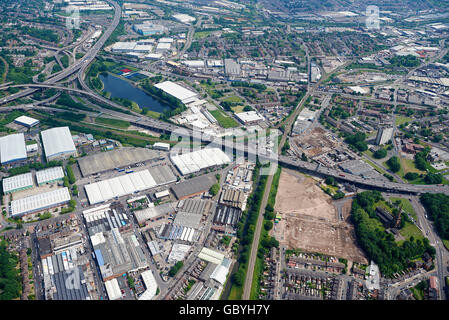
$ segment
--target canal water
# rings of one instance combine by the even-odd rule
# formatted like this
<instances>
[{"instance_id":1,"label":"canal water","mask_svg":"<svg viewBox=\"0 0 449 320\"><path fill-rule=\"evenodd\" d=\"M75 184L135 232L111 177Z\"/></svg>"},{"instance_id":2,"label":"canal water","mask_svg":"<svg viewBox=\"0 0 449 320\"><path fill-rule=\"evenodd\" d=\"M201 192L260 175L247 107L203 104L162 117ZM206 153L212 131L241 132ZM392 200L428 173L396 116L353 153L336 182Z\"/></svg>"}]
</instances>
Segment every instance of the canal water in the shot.
<instances>
[{"instance_id":1,"label":"canal water","mask_svg":"<svg viewBox=\"0 0 449 320\"><path fill-rule=\"evenodd\" d=\"M162 104L151 96L142 90L136 87L127 81L124 80L110 74L100 74L99 76L104 85L104 91L110 92L111 97L122 98L126 98L137 103L140 108L149 110L161 113L165 110L170 109L169 105Z\"/></svg>"}]
</instances>

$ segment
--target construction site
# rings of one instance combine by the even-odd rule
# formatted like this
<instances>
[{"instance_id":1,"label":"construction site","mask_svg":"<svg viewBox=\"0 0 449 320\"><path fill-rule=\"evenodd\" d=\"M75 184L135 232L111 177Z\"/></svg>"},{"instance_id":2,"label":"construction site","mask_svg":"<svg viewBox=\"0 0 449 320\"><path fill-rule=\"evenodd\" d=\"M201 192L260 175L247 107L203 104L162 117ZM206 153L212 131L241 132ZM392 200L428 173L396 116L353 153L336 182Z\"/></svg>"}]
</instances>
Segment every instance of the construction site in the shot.
<instances>
[{"instance_id":1,"label":"construction site","mask_svg":"<svg viewBox=\"0 0 449 320\"><path fill-rule=\"evenodd\" d=\"M279 218L272 232L280 244L290 249L298 248L308 252L314 252L344 258L350 261L367 264L368 262L363 252L356 244L354 229L349 220L350 200L348 205L343 205L343 219L340 220L337 210L333 204L331 197L324 193L313 179L291 170L283 169L281 174L276 198L275 211Z\"/></svg>"},{"instance_id":2,"label":"construction site","mask_svg":"<svg viewBox=\"0 0 449 320\"><path fill-rule=\"evenodd\" d=\"M315 127L309 134L305 135L301 135L297 136L292 139L294 146L300 153L305 153L307 157L311 158L333 150L341 143L333 134L319 127Z\"/></svg>"}]
</instances>

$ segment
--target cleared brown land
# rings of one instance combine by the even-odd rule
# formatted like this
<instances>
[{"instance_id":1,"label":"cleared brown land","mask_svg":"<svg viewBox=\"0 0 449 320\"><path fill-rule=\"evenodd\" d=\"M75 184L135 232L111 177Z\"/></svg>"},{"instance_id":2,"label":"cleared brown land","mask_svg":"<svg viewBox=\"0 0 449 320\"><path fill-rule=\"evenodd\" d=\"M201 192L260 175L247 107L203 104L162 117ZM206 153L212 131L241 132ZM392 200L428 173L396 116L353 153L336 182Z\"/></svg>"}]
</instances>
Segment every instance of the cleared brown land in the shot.
<instances>
[{"instance_id":1,"label":"cleared brown land","mask_svg":"<svg viewBox=\"0 0 449 320\"><path fill-rule=\"evenodd\" d=\"M319 188L314 180L294 171L283 169L276 198L275 211L281 213L282 219L274 228L273 234L279 241L281 245L285 245L290 248L300 248L309 252L318 252L362 263L368 263L362 251L356 245L353 226L348 221L348 203L344 205L343 213L346 221L339 221L337 210L332 204L332 199Z\"/></svg>"},{"instance_id":2,"label":"cleared brown land","mask_svg":"<svg viewBox=\"0 0 449 320\"><path fill-rule=\"evenodd\" d=\"M298 136L293 139L293 143L303 152L309 157L314 157L321 154L331 151L337 147L340 143L330 138L330 134L326 132L323 128L315 127L309 134L305 135Z\"/></svg>"}]
</instances>

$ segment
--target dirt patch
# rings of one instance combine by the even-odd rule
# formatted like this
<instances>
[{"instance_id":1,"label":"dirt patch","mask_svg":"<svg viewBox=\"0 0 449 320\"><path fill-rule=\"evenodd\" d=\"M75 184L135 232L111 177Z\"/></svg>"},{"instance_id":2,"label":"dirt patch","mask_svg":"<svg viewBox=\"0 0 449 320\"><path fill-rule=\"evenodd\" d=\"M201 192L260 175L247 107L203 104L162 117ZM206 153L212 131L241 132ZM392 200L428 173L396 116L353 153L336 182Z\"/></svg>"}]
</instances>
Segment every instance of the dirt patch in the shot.
<instances>
[{"instance_id":1,"label":"dirt patch","mask_svg":"<svg viewBox=\"0 0 449 320\"><path fill-rule=\"evenodd\" d=\"M347 201L342 208L343 217L345 221L339 221L338 212L332 203L332 199L319 188L314 180L291 170L283 169L280 179L276 200L275 211L283 217L273 229L273 234L279 241L281 245L285 245L290 248L300 248L309 252L318 252L362 263L368 263L362 251L356 244L353 226L348 222L351 201Z\"/></svg>"},{"instance_id":2,"label":"dirt patch","mask_svg":"<svg viewBox=\"0 0 449 320\"><path fill-rule=\"evenodd\" d=\"M305 135L301 135L293 138L293 142L300 151L305 153L309 157L314 157L331 151L341 144L338 139L334 138L332 134L326 131L320 127L315 127L309 134Z\"/></svg>"}]
</instances>

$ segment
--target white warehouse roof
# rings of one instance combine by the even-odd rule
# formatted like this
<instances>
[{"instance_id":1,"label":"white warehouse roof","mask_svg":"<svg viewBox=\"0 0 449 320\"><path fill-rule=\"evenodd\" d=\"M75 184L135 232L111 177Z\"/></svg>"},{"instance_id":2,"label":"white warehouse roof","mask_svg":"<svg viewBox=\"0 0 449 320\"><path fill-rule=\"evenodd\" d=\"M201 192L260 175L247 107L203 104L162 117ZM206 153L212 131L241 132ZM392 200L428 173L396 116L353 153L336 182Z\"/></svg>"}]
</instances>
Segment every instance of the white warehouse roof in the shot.
<instances>
[{"instance_id":1,"label":"white warehouse roof","mask_svg":"<svg viewBox=\"0 0 449 320\"><path fill-rule=\"evenodd\" d=\"M224 256L223 254L210 249L205 247L203 247L203 248L199 254L198 257L199 258L206 261L216 264L220 265L223 262Z\"/></svg>"},{"instance_id":2,"label":"white warehouse roof","mask_svg":"<svg viewBox=\"0 0 449 320\"><path fill-rule=\"evenodd\" d=\"M21 116L17 118L13 121L15 122L28 127L32 127L38 124L39 122L39 120L26 116Z\"/></svg>"},{"instance_id":3,"label":"white warehouse roof","mask_svg":"<svg viewBox=\"0 0 449 320\"><path fill-rule=\"evenodd\" d=\"M247 112L243 112L234 114L239 118L240 121L244 123L258 121L265 119L259 115L258 115L256 111L249 111Z\"/></svg>"},{"instance_id":4,"label":"white warehouse roof","mask_svg":"<svg viewBox=\"0 0 449 320\"><path fill-rule=\"evenodd\" d=\"M18 160L22 160L27 158L26 148L25 143L24 136L23 132L18 134L14 134L3 137L0 138L0 158L2 164Z\"/></svg>"},{"instance_id":5,"label":"white warehouse roof","mask_svg":"<svg viewBox=\"0 0 449 320\"><path fill-rule=\"evenodd\" d=\"M171 160L183 175L190 174L209 167L214 166L226 164L232 162L228 155L218 148L205 148L194 152L177 155L170 155Z\"/></svg>"},{"instance_id":6,"label":"white warehouse roof","mask_svg":"<svg viewBox=\"0 0 449 320\"><path fill-rule=\"evenodd\" d=\"M131 51L136 47L137 43L135 42L117 42L112 46L112 50L115 51Z\"/></svg>"},{"instance_id":7,"label":"white warehouse roof","mask_svg":"<svg viewBox=\"0 0 449 320\"><path fill-rule=\"evenodd\" d=\"M47 158L61 154L76 152L76 148L73 141L69 128L70 127L57 127L51 129L45 130L41 132L43 145L44 146L45 154Z\"/></svg>"},{"instance_id":8,"label":"white warehouse roof","mask_svg":"<svg viewBox=\"0 0 449 320\"><path fill-rule=\"evenodd\" d=\"M183 23L188 23L193 22L197 19L194 17L190 16L186 14L177 14L173 15L174 18Z\"/></svg>"},{"instance_id":9,"label":"white warehouse roof","mask_svg":"<svg viewBox=\"0 0 449 320\"><path fill-rule=\"evenodd\" d=\"M173 43L174 41L174 39L172 38L160 38L159 41L159 43Z\"/></svg>"},{"instance_id":10,"label":"white warehouse roof","mask_svg":"<svg viewBox=\"0 0 449 320\"><path fill-rule=\"evenodd\" d=\"M104 283L110 301L111 300L116 300L122 297L121 291L118 282L116 278L111 279L113 280L109 280Z\"/></svg>"},{"instance_id":11,"label":"white warehouse roof","mask_svg":"<svg viewBox=\"0 0 449 320\"><path fill-rule=\"evenodd\" d=\"M57 205L65 203L71 200L71 198L67 187L62 188L58 189L48 192L39 194L16 200L11 201L10 205L11 207L11 216L18 216L23 215L29 213L40 211Z\"/></svg>"},{"instance_id":12,"label":"white warehouse roof","mask_svg":"<svg viewBox=\"0 0 449 320\"><path fill-rule=\"evenodd\" d=\"M144 171L135 172L95 183L85 185L85 189L90 203L91 205L110 200L116 197L119 197L155 187L157 184L148 170L142 170Z\"/></svg>"},{"instance_id":13,"label":"white warehouse roof","mask_svg":"<svg viewBox=\"0 0 449 320\"><path fill-rule=\"evenodd\" d=\"M164 82L154 85L158 88L180 100L184 103L186 101L198 96L198 94L179 85L178 84L171 81L164 81Z\"/></svg>"},{"instance_id":14,"label":"white warehouse roof","mask_svg":"<svg viewBox=\"0 0 449 320\"><path fill-rule=\"evenodd\" d=\"M32 175L31 173L26 173L24 174L23 174L3 179L3 191L5 194L14 190L31 187L33 186L33 182Z\"/></svg>"},{"instance_id":15,"label":"white warehouse roof","mask_svg":"<svg viewBox=\"0 0 449 320\"><path fill-rule=\"evenodd\" d=\"M37 171L36 174L37 183L40 184L45 183L64 178L64 174L63 170L61 166L57 166L59 167L54 167L43 170Z\"/></svg>"},{"instance_id":16,"label":"white warehouse roof","mask_svg":"<svg viewBox=\"0 0 449 320\"><path fill-rule=\"evenodd\" d=\"M156 295L157 289L157 284L153 274L151 270L147 270L143 272L142 271L141 276L145 285L146 290L139 298L139 300L150 300Z\"/></svg>"},{"instance_id":17,"label":"white warehouse roof","mask_svg":"<svg viewBox=\"0 0 449 320\"><path fill-rule=\"evenodd\" d=\"M221 264L216 266L210 277L210 278L215 280L221 284L224 285L225 281L226 283L226 278L229 271L230 264L230 260L226 258L224 258Z\"/></svg>"}]
</instances>

